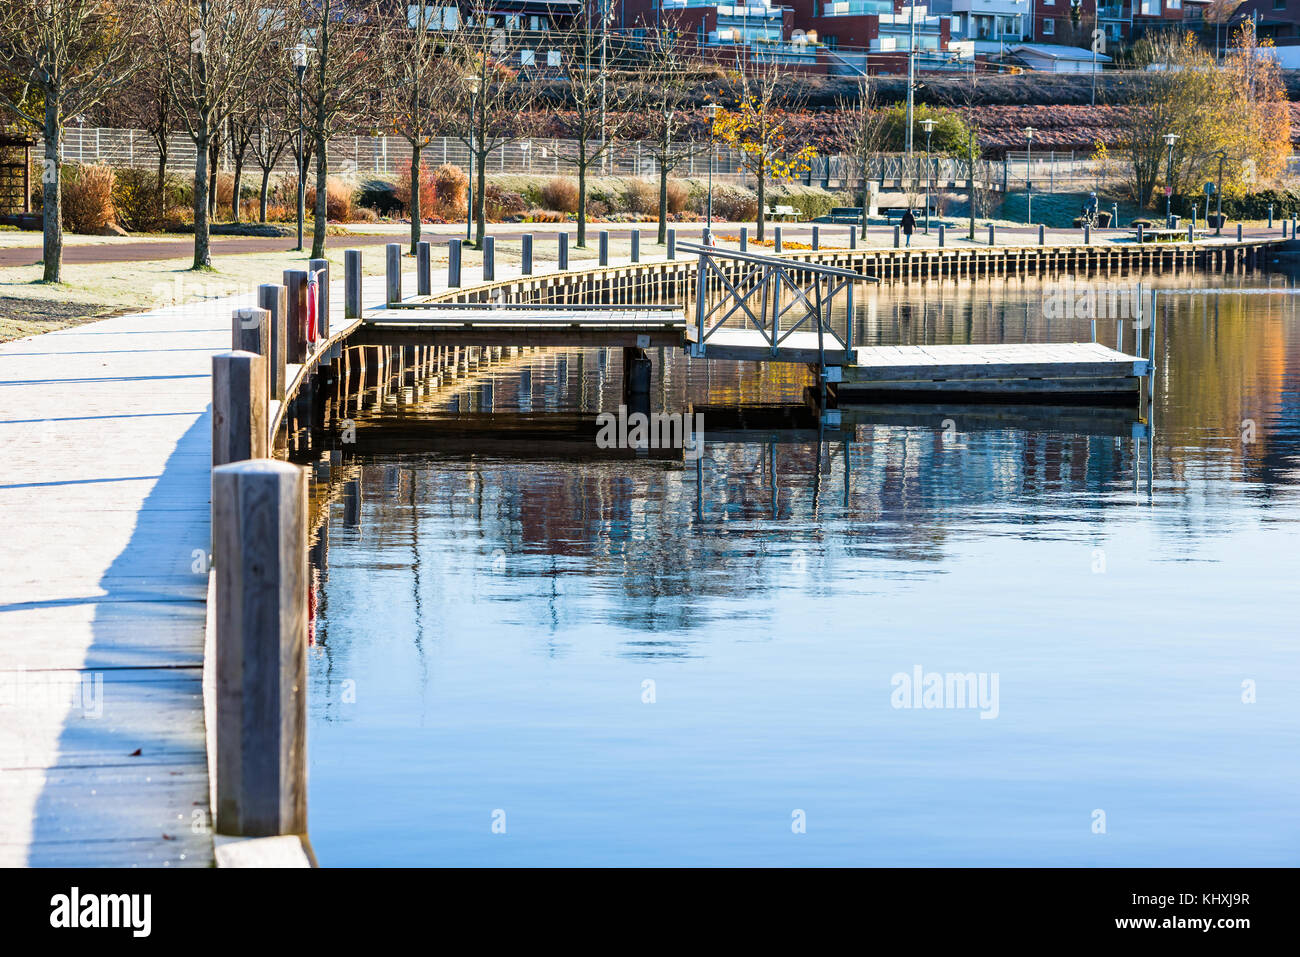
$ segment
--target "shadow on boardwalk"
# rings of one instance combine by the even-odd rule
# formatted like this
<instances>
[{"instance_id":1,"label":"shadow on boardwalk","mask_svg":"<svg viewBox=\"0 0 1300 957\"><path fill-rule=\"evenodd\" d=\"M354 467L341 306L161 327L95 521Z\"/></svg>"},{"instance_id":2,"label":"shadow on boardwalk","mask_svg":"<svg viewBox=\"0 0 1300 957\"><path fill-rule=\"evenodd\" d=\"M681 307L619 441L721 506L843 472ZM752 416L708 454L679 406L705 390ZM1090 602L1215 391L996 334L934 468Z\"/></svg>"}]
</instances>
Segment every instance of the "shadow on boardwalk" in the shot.
<instances>
[{"instance_id":1,"label":"shadow on boardwalk","mask_svg":"<svg viewBox=\"0 0 1300 957\"><path fill-rule=\"evenodd\" d=\"M137 516L131 539L99 580L105 595L96 599L91 641L80 676L85 695L67 714L35 810L28 864L35 866L210 866L213 857L202 701L202 672L209 515L203 490L209 481L211 411L209 406L181 436Z\"/></svg>"}]
</instances>

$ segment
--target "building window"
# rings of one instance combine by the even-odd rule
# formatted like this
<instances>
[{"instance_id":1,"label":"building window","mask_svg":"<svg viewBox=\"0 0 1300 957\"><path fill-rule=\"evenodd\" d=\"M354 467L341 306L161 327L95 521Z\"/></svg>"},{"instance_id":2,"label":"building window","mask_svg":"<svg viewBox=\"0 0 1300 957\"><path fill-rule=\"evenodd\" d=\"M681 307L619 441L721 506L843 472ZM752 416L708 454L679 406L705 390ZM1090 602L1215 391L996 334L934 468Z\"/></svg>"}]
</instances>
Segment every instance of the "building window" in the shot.
<instances>
[{"instance_id":1,"label":"building window","mask_svg":"<svg viewBox=\"0 0 1300 957\"><path fill-rule=\"evenodd\" d=\"M1141 16L1159 16L1161 11L1160 0L1141 0L1140 9Z\"/></svg>"},{"instance_id":2,"label":"building window","mask_svg":"<svg viewBox=\"0 0 1300 957\"><path fill-rule=\"evenodd\" d=\"M535 65L535 54L533 50L529 49L521 49L519 54L521 67L530 67Z\"/></svg>"},{"instance_id":3,"label":"building window","mask_svg":"<svg viewBox=\"0 0 1300 957\"><path fill-rule=\"evenodd\" d=\"M1045 36L1052 36L1055 32L1055 20L1051 18L1048 18L1043 20L1043 32Z\"/></svg>"},{"instance_id":4,"label":"building window","mask_svg":"<svg viewBox=\"0 0 1300 957\"><path fill-rule=\"evenodd\" d=\"M1181 9L1181 0L1168 0L1167 7L1171 10L1177 10Z\"/></svg>"}]
</instances>

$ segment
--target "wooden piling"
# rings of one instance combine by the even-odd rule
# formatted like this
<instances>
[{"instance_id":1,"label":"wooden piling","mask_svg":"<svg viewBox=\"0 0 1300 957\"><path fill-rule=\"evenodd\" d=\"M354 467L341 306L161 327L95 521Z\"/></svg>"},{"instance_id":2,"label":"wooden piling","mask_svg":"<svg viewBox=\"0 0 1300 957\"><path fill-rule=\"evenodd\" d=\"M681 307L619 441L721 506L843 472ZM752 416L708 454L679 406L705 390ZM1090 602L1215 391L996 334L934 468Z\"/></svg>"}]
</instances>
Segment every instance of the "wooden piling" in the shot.
<instances>
[{"instance_id":1,"label":"wooden piling","mask_svg":"<svg viewBox=\"0 0 1300 957\"><path fill-rule=\"evenodd\" d=\"M357 249L349 249L344 252L344 315L346 319L355 319L361 317L362 307L362 252Z\"/></svg>"},{"instance_id":2,"label":"wooden piling","mask_svg":"<svg viewBox=\"0 0 1300 957\"><path fill-rule=\"evenodd\" d=\"M287 298L286 323L286 361L291 364L301 364L307 359L309 346L306 333L308 282L308 273L304 270L284 270L283 277Z\"/></svg>"},{"instance_id":3,"label":"wooden piling","mask_svg":"<svg viewBox=\"0 0 1300 957\"><path fill-rule=\"evenodd\" d=\"M251 837L306 833L307 569L307 476L300 467L264 458L221 466L213 470L213 554L216 573L215 646L216 684L216 829L218 833Z\"/></svg>"},{"instance_id":4,"label":"wooden piling","mask_svg":"<svg viewBox=\"0 0 1300 957\"><path fill-rule=\"evenodd\" d=\"M432 294L431 247L431 243L427 241L420 241L417 245L417 295L426 296Z\"/></svg>"},{"instance_id":5,"label":"wooden piling","mask_svg":"<svg viewBox=\"0 0 1300 957\"><path fill-rule=\"evenodd\" d=\"M268 456L268 377L265 357L248 351L232 351L212 356L212 430L211 453L213 467Z\"/></svg>"},{"instance_id":6,"label":"wooden piling","mask_svg":"<svg viewBox=\"0 0 1300 957\"><path fill-rule=\"evenodd\" d=\"M400 303L402 297L401 265L402 253L401 243L388 243L385 248L386 304Z\"/></svg>"}]
</instances>

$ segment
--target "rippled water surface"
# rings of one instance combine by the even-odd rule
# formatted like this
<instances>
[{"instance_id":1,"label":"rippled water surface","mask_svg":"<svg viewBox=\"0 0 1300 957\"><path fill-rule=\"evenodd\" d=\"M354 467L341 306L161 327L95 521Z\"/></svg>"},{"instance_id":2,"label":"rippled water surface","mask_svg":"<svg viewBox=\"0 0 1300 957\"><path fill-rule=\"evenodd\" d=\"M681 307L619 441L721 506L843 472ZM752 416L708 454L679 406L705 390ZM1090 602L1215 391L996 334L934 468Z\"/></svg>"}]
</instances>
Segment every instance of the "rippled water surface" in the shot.
<instances>
[{"instance_id":1,"label":"rippled water surface","mask_svg":"<svg viewBox=\"0 0 1300 957\"><path fill-rule=\"evenodd\" d=\"M335 476L360 482L361 502L335 494L316 549L318 614L311 656L310 807L312 841L323 864L956 864L1293 865L1300 861L1300 495L1300 321L1287 277L1163 279L1153 444L1132 412L1024 417L971 408L845 410L846 430L708 435L702 461L596 458L591 438L493 438L496 423L586 419L621 402L620 351L538 351L507 357L416 402L363 417L361 450ZM1087 320L1045 320L1037 281L886 287L858 298L859 342L1065 341L1089 336ZM654 406L798 403L808 379L802 367L742 367L653 354ZM982 675L986 697L956 708L898 707L914 671ZM1100 339L1114 344L1114 322L1101 322Z\"/></svg>"}]
</instances>

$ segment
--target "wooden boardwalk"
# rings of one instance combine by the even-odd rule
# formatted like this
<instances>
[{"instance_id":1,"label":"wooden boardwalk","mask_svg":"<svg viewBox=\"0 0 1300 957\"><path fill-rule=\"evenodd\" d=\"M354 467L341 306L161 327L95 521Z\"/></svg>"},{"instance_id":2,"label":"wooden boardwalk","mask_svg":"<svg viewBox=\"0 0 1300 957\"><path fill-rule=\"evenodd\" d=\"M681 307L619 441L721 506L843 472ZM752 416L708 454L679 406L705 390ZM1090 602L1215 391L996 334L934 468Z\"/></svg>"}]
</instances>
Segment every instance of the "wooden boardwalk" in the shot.
<instances>
[{"instance_id":1,"label":"wooden boardwalk","mask_svg":"<svg viewBox=\"0 0 1300 957\"><path fill-rule=\"evenodd\" d=\"M208 866L212 863L212 840L206 829L209 798L202 702L210 452L210 356L230 346L229 309L190 308L119 317L0 345L0 511L5 517L5 547L0 550L0 773L0 865Z\"/></svg>"}]
</instances>

